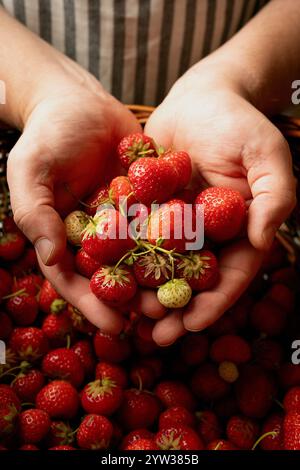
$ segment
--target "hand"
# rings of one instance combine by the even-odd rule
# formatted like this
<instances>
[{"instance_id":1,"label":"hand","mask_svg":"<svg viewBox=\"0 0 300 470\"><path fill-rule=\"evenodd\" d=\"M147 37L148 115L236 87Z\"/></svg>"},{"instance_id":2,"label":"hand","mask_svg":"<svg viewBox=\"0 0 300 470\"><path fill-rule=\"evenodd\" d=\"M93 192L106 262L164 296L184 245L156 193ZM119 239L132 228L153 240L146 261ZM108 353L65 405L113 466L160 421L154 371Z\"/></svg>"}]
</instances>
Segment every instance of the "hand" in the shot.
<instances>
[{"instance_id":1,"label":"hand","mask_svg":"<svg viewBox=\"0 0 300 470\"><path fill-rule=\"evenodd\" d=\"M216 321L237 299L248 285L258 270L262 259L263 251L269 249L277 229L290 213L295 203L295 187L288 144L275 126L249 102L236 84L219 75L218 82L214 78L214 74L203 70L200 76L196 69L192 69L177 82L165 100L150 117L145 132L166 148L172 147L178 150L187 150L193 159L195 180L202 185L226 186L240 191L249 204L248 221L248 238L233 243L222 250L219 258L220 280L216 288L195 296L185 311L175 311L155 324L153 336L158 343L166 345L173 342L187 331L200 331Z\"/></svg>"},{"instance_id":2,"label":"hand","mask_svg":"<svg viewBox=\"0 0 300 470\"><path fill-rule=\"evenodd\" d=\"M89 281L75 272L73 256L66 250L66 239L64 225L60 216L64 216L77 205L78 201L99 185L112 177L116 164L113 160L115 148L121 138L128 133L140 131L140 126L131 113L120 103L105 92L97 80L71 61L59 58L63 61L63 69L53 76L40 78L40 85L27 105L24 117L24 132L11 152L8 162L8 180L14 217L17 224L35 246L42 271L64 298L78 308L89 320L100 328L115 334L122 329L122 316L116 311L99 302L89 289ZM147 293L136 300L141 311L146 311L151 316L153 308L157 315L164 313L154 293Z\"/></svg>"}]
</instances>

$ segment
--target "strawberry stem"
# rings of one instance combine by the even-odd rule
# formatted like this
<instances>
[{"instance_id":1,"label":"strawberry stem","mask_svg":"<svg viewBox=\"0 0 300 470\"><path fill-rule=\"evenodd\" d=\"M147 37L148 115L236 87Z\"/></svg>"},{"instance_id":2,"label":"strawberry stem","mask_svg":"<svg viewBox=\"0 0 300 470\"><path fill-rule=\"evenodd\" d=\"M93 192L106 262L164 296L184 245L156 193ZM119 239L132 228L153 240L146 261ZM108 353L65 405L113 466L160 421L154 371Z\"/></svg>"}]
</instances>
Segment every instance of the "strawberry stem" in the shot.
<instances>
[{"instance_id":1,"label":"strawberry stem","mask_svg":"<svg viewBox=\"0 0 300 470\"><path fill-rule=\"evenodd\" d=\"M3 297L1 298L5 300L8 299L18 296L22 295L26 293L26 289L24 288L22 289L21 289L17 291Z\"/></svg>"},{"instance_id":2,"label":"strawberry stem","mask_svg":"<svg viewBox=\"0 0 300 470\"><path fill-rule=\"evenodd\" d=\"M275 437L279 434L278 433L277 431L270 431L263 434L263 435L259 437L252 447L251 451L252 450L255 450L256 448L263 439L269 436Z\"/></svg>"}]
</instances>

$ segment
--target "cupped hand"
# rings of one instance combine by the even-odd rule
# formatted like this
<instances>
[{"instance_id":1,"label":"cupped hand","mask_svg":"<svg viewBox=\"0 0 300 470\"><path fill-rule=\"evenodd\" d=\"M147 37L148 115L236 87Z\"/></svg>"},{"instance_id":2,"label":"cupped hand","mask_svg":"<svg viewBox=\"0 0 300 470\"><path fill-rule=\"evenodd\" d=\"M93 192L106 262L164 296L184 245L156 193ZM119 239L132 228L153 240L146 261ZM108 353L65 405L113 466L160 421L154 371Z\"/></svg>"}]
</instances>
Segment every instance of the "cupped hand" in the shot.
<instances>
[{"instance_id":1,"label":"cupped hand","mask_svg":"<svg viewBox=\"0 0 300 470\"><path fill-rule=\"evenodd\" d=\"M236 86L223 80L215 82L213 76L198 75L192 70L180 79L163 102L150 117L145 132L166 148L189 151L193 162L195 183L201 188L206 185L223 186L240 191L249 204L247 237L224 247L219 256L220 281L214 289L195 296L186 310L172 312L156 324L153 331L153 337L159 344L166 345L173 342L187 331L200 331L216 321L237 299L246 288L259 268L264 251L270 247L277 229L287 217L295 204L295 184L292 172L291 158L288 145L282 135L274 125L246 99Z\"/></svg>"},{"instance_id":2,"label":"cupped hand","mask_svg":"<svg viewBox=\"0 0 300 470\"><path fill-rule=\"evenodd\" d=\"M73 257L66 247L66 236L62 218L78 204L78 200L82 199L96 187L110 179L117 167L114 157L115 148L122 137L130 133L140 131L140 127L136 119L122 104L106 93L97 80L67 59L56 75L43 78L26 109L23 133L10 154L8 161L8 181L10 190L12 207L16 223L35 246L42 271L58 290L62 296L79 309L93 323L105 331L116 333L122 329L122 317L120 313L104 305L90 292L88 280L75 272ZM158 316L162 310L154 294L149 297L148 293L137 298L138 307L151 315L153 309Z\"/></svg>"}]
</instances>

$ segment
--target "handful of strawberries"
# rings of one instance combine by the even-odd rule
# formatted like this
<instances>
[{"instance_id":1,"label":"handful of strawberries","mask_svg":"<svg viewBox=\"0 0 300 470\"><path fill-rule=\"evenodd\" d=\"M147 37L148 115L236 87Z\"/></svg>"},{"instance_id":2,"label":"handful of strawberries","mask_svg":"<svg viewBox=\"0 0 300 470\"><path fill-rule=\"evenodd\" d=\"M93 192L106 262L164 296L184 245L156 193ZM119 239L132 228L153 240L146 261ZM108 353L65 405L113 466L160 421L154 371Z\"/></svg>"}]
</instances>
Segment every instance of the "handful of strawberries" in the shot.
<instances>
[{"instance_id":1,"label":"handful of strawberries","mask_svg":"<svg viewBox=\"0 0 300 470\"><path fill-rule=\"evenodd\" d=\"M76 265L79 272L90 279L90 288L99 299L113 306L120 307L130 301L134 296L139 286L157 290L157 296L160 303L168 308L181 308L188 304L193 293L212 288L218 281L218 265L216 256L206 245L203 249L203 235L208 238L209 247L229 240L239 235L246 219L246 207L243 197L237 192L227 188L210 187L199 193L187 189L192 175L192 164L188 153L181 151L165 150L157 146L150 137L143 134L132 134L122 139L117 148L120 164L127 172L127 176L116 176L108 186L101 186L84 203L85 211L77 210L69 214L65 220L67 238L71 245L81 247L76 254Z\"/></svg>"}]
</instances>

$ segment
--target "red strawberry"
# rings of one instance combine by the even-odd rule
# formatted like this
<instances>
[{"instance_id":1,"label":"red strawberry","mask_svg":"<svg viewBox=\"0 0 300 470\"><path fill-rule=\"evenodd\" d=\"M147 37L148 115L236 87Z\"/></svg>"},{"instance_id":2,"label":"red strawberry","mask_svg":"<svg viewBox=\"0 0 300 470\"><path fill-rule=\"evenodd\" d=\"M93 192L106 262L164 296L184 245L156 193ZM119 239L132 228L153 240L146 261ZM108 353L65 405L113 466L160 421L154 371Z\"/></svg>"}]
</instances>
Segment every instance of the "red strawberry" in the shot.
<instances>
[{"instance_id":1,"label":"red strawberry","mask_svg":"<svg viewBox=\"0 0 300 470\"><path fill-rule=\"evenodd\" d=\"M36 443L42 440L47 434L50 428L51 421L49 415L45 411L38 409L30 409L22 412L19 416L18 424L19 426L19 433L22 443L29 444Z\"/></svg>"},{"instance_id":2,"label":"red strawberry","mask_svg":"<svg viewBox=\"0 0 300 470\"><path fill-rule=\"evenodd\" d=\"M140 363L143 365L150 367L153 371L155 375L155 378L156 380L160 378L162 374L162 370L163 366L162 359L158 357L152 356L143 357Z\"/></svg>"},{"instance_id":3,"label":"red strawberry","mask_svg":"<svg viewBox=\"0 0 300 470\"><path fill-rule=\"evenodd\" d=\"M300 413L295 411L291 411L285 415L283 423L283 444L284 450L300 450Z\"/></svg>"},{"instance_id":4,"label":"red strawberry","mask_svg":"<svg viewBox=\"0 0 300 470\"><path fill-rule=\"evenodd\" d=\"M168 428L174 426L182 426L180 425L187 426L193 428L195 425L195 418L193 414L186 408L182 406L172 406L160 414L159 421L159 429Z\"/></svg>"},{"instance_id":5,"label":"red strawberry","mask_svg":"<svg viewBox=\"0 0 300 470\"><path fill-rule=\"evenodd\" d=\"M117 176L111 181L109 194L116 208L122 212L122 208L124 211L126 206L126 213L132 204L137 204L137 201L133 193L133 189L128 177L124 176Z\"/></svg>"},{"instance_id":6,"label":"red strawberry","mask_svg":"<svg viewBox=\"0 0 300 470\"><path fill-rule=\"evenodd\" d=\"M195 214L193 208L180 200L172 199L164 204L157 210L151 214L148 225L147 233L147 237L150 243L154 245L158 244L166 250L174 250L180 253L182 253L188 249L188 243L193 243L195 235L194 233L195 227ZM187 220L189 224L187 227Z\"/></svg>"},{"instance_id":7,"label":"red strawberry","mask_svg":"<svg viewBox=\"0 0 300 470\"><path fill-rule=\"evenodd\" d=\"M139 439L132 443L133 444L127 446L124 450L137 451L145 451L160 450L153 439Z\"/></svg>"},{"instance_id":8,"label":"red strawberry","mask_svg":"<svg viewBox=\"0 0 300 470\"><path fill-rule=\"evenodd\" d=\"M263 425L262 430L262 436L266 437L263 437L259 444L263 450L283 450L283 438L282 434L283 420L283 416L279 414L273 414L269 416Z\"/></svg>"},{"instance_id":9,"label":"red strawberry","mask_svg":"<svg viewBox=\"0 0 300 470\"><path fill-rule=\"evenodd\" d=\"M135 133L124 137L120 142L118 146L117 151L121 165L127 170L129 169L130 165L140 157L151 156L156 156L156 152L155 145L152 138L144 134L140 133Z\"/></svg>"},{"instance_id":10,"label":"red strawberry","mask_svg":"<svg viewBox=\"0 0 300 470\"><path fill-rule=\"evenodd\" d=\"M287 313L278 304L274 302L269 298L264 298L255 304L253 308L250 313L250 321L252 326L260 332L268 336L276 336L280 334L283 330L286 324L287 317Z\"/></svg>"},{"instance_id":11,"label":"red strawberry","mask_svg":"<svg viewBox=\"0 0 300 470\"><path fill-rule=\"evenodd\" d=\"M66 311L58 314L50 314L46 316L43 322L42 326L42 330L48 339L55 342L63 345L65 342L67 337L72 331L72 323Z\"/></svg>"},{"instance_id":12,"label":"red strawberry","mask_svg":"<svg viewBox=\"0 0 300 470\"><path fill-rule=\"evenodd\" d=\"M159 431L156 435L155 441L158 446L161 450L203 450L204 448L203 442L201 440L194 430L186 426L170 426Z\"/></svg>"},{"instance_id":13,"label":"red strawberry","mask_svg":"<svg viewBox=\"0 0 300 470\"><path fill-rule=\"evenodd\" d=\"M98 262L84 251L85 250L81 249L79 250L78 250L75 256L75 263L77 271L82 275L90 279L96 270L100 268L100 263Z\"/></svg>"},{"instance_id":14,"label":"red strawberry","mask_svg":"<svg viewBox=\"0 0 300 470\"><path fill-rule=\"evenodd\" d=\"M47 412L51 418L71 419L76 416L79 404L79 399L77 391L70 383L63 380L54 380L42 388L39 392L36 398L36 405L38 409L41 409Z\"/></svg>"},{"instance_id":15,"label":"red strawberry","mask_svg":"<svg viewBox=\"0 0 300 470\"><path fill-rule=\"evenodd\" d=\"M134 273L137 283L141 286L152 288L158 287L166 282L171 276L172 267L169 258L161 254L151 253L150 253L140 256L139 255L133 265L133 269Z\"/></svg>"},{"instance_id":16,"label":"red strawberry","mask_svg":"<svg viewBox=\"0 0 300 470\"><path fill-rule=\"evenodd\" d=\"M268 292L267 291L266 297L269 298L280 306L284 311L288 312L292 312L294 308L295 304L295 294L292 289L287 286L283 284L277 283L272 286Z\"/></svg>"},{"instance_id":17,"label":"red strawberry","mask_svg":"<svg viewBox=\"0 0 300 470\"><path fill-rule=\"evenodd\" d=\"M205 401L209 401L210 402L218 399L226 395L230 388L229 384L222 379L219 374L217 366L213 364L207 363L203 363L195 372L192 377L191 384L191 388L196 395L196 396Z\"/></svg>"},{"instance_id":18,"label":"red strawberry","mask_svg":"<svg viewBox=\"0 0 300 470\"><path fill-rule=\"evenodd\" d=\"M39 306L42 311L47 314L54 313L59 313L65 310L67 305L66 301L61 297L49 281L45 279L42 285L39 296Z\"/></svg>"},{"instance_id":19,"label":"red strawberry","mask_svg":"<svg viewBox=\"0 0 300 470\"><path fill-rule=\"evenodd\" d=\"M283 349L282 345L278 342L274 340L267 338L263 338L254 342L253 347L253 351L255 358L256 362L264 368L268 370L275 370L279 368L283 361Z\"/></svg>"},{"instance_id":20,"label":"red strawberry","mask_svg":"<svg viewBox=\"0 0 300 470\"><path fill-rule=\"evenodd\" d=\"M114 413L119 407L121 403L122 399L122 389L114 381L109 378L105 378L101 379L98 379L94 381L87 384L81 393L81 402L82 406L87 413L92 413L104 415L108 416Z\"/></svg>"},{"instance_id":21,"label":"red strawberry","mask_svg":"<svg viewBox=\"0 0 300 470\"><path fill-rule=\"evenodd\" d=\"M111 264L117 262L127 251L135 246L134 242L131 237L130 239L127 219L118 211L114 209L106 209L97 213L91 220L85 229L82 233L81 241L83 250L101 264Z\"/></svg>"},{"instance_id":22,"label":"red strawberry","mask_svg":"<svg viewBox=\"0 0 300 470\"><path fill-rule=\"evenodd\" d=\"M4 384L0 384L0 406L12 405L16 408L17 412L21 410L21 403L18 397L13 389L8 385Z\"/></svg>"},{"instance_id":23,"label":"red strawberry","mask_svg":"<svg viewBox=\"0 0 300 470\"><path fill-rule=\"evenodd\" d=\"M34 248L33 247L29 247L27 248L26 248L23 254L18 260L13 262L14 263L10 265L10 271L13 276L22 276L26 273L30 272L34 269L37 268L38 264L36 253Z\"/></svg>"},{"instance_id":24,"label":"red strawberry","mask_svg":"<svg viewBox=\"0 0 300 470\"><path fill-rule=\"evenodd\" d=\"M300 369L299 364L293 364L288 362L283 364L282 365L279 370L279 377L280 385L285 389L300 385Z\"/></svg>"},{"instance_id":25,"label":"red strawberry","mask_svg":"<svg viewBox=\"0 0 300 470\"><path fill-rule=\"evenodd\" d=\"M270 278L271 284L283 284L289 287L289 288L296 289L299 283L299 278L297 273L294 268L295 267L289 266L278 269L270 274Z\"/></svg>"},{"instance_id":26,"label":"red strawberry","mask_svg":"<svg viewBox=\"0 0 300 470\"><path fill-rule=\"evenodd\" d=\"M143 428L141 429L137 429L130 432L123 438L120 448L122 450L128 450L128 447L135 443L137 441L143 439L152 440L154 436L154 434L148 430Z\"/></svg>"},{"instance_id":27,"label":"red strawberry","mask_svg":"<svg viewBox=\"0 0 300 470\"><path fill-rule=\"evenodd\" d=\"M272 405L272 400L276 393L276 391L273 380L267 373L267 372L257 366L251 365L244 366L244 368L236 384L236 395L240 411L247 416L253 418L262 418L267 414Z\"/></svg>"},{"instance_id":28,"label":"red strawberry","mask_svg":"<svg viewBox=\"0 0 300 470\"><path fill-rule=\"evenodd\" d=\"M216 339L212 344L210 350L210 356L212 360L218 363L222 363L224 361L230 361L236 364L239 364L250 361L251 357L251 351L250 347L248 343L245 339L240 336L236 335L224 335Z\"/></svg>"},{"instance_id":29,"label":"red strawberry","mask_svg":"<svg viewBox=\"0 0 300 470\"><path fill-rule=\"evenodd\" d=\"M292 411L300 413L300 386L298 386L290 389L286 394L283 402L284 408L286 412L292 412Z\"/></svg>"},{"instance_id":30,"label":"red strawberry","mask_svg":"<svg viewBox=\"0 0 300 470\"><path fill-rule=\"evenodd\" d=\"M125 370L119 365L106 362L101 362L97 364L95 372L95 378L102 381L105 379L110 381L122 389L126 388L127 384L127 376Z\"/></svg>"},{"instance_id":31,"label":"red strawberry","mask_svg":"<svg viewBox=\"0 0 300 470\"><path fill-rule=\"evenodd\" d=\"M135 331L139 338L140 338L146 341L152 341L152 336L153 328L155 324L155 321L145 316L138 316L135 325Z\"/></svg>"},{"instance_id":32,"label":"red strawberry","mask_svg":"<svg viewBox=\"0 0 300 470\"><path fill-rule=\"evenodd\" d=\"M230 394L225 396L220 399L215 403L214 410L218 417L227 419L231 417L232 415L240 413L239 412L239 410L236 398L235 397L231 392Z\"/></svg>"},{"instance_id":33,"label":"red strawberry","mask_svg":"<svg viewBox=\"0 0 300 470\"><path fill-rule=\"evenodd\" d=\"M177 174L177 184L176 191L181 191L187 186L190 181L192 173L192 166L191 159L187 152L181 151L177 152L170 150L161 155L159 158L160 160L162 158L167 161L172 165L175 170Z\"/></svg>"},{"instance_id":34,"label":"red strawberry","mask_svg":"<svg viewBox=\"0 0 300 470\"><path fill-rule=\"evenodd\" d=\"M136 292L137 288L136 282L129 268L125 265L121 265L116 268L109 266L102 266L93 275L90 282L90 289L98 299L113 306L119 306L126 303L133 298Z\"/></svg>"},{"instance_id":35,"label":"red strawberry","mask_svg":"<svg viewBox=\"0 0 300 470\"><path fill-rule=\"evenodd\" d=\"M182 406L191 411L195 409L196 405L195 399L191 392L185 384L178 381L167 381L163 381L158 384L155 389L155 393L167 409L173 406Z\"/></svg>"},{"instance_id":36,"label":"red strawberry","mask_svg":"<svg viewBox=\"0 0 300 470\"><path fill-rule=\"evenodd\" d=\"M94 371L95 367L95 360L90 342L86 340L81 340L77 342L70 348L73 350L80 360L85 372L86 376L90 376Z\"/></svg>"},{"instance_id":37,"label":"red strawberry","mask_svg":"<svg viewBox=\"0 0 300 470\"><path fill-rule=\"evenodd\" d=\"M97 328L90 322L87 319L77 308L69 304L68 303L67 311L67 315L70 319L73 327L75 330L85 334L91 335L96 332Z\"/></svg>"},{"instance_id":38,"label":"red strawberry","mask_svg":"<svg viewBox=\"0 0 300 470\"><path fill-rule=\"evenodd\" d=\"M33 296L37 295L39 292L43 282L42 278L39 275L32 273L23 276L15 280L14 285L14 291L22 290L25 289L26 293Z\"/></svg>"},{"instance_id":39,"label":"red strawberry","mask_svg":"<svg viewBox=\"0 0 300 470\"><path fill-rule=\"evenodd\" d=\"M230 418L227 424L226 432L228 440L236 446L241 449L251 449L254 444L259 432L259 428L256 422L249 418L242 416L234 416Z\"/></svg>"},{"instance_id":40,"label":"red strawberry","mask_svg":"<svg viewBox=\"0 0 300 470\"><path fill-rule=\"evenodd\" d=\"M17 394L20 399L25 402L31 402L35 401L37 393L41 390L44 385L45 381L44 375L40 371L36 369L32 369L27 371L25 370L20 372L13 381L11 385L13 389Z\"/></svg>"},{"instance_id":41,"label":"red strawberry","mask_svg":"<svg viewBox=\"0 0 300 470\"><path fill-rule=\"evenodd\" d=\"M124 390L123 400L119 412L119 418L122 425L126 430L131 430L139 428L147 428L152 426L157 419L160 411L160 403L156 396L146 391L134 389Z\"/></svg>"},{"instance_id":42,"label":"red strawberry","mask_svg":"<svg viewBox=\"0 0 300 470\"><path fill-rule=\"evenodd\" d=\"M168 200L174 193L176 189L178 181L176 169L168 162L162 159L158 159L149 157L145 157L134 162L130 167L128 172L128 176L133 188L136 199L147 206L149 206L154 202L159 204Z\"/></svg>"},{"instance_id":43,"label":"red strawberry","mask_svg":"<svg viewBox=\"0 0 300 470\"><path fill-rule=\"evenodd\" d=\"M32 327L15 328L11 335L9 344L12 351L16 353L20 359L26 360L30 362L35 361L45 354L49 350L49 346L47 338L44 333L40 328Z\"/></svg>"},{"instance_id":44,"label":"red strawberry","mask_svg":"<svg viewBox=\"0 0 300 470\"><path fill-rule=\"evenodd\" d=\"M102 332L98 330L94 337L94 347L96 355L98 359L110 362L117 363L121 362L128 358L130 354L130 345L127 337L123 335L111 335L107 333Z\"/></svg>"},{"instance_id":45,"label":"red strawberry","mask_svg":"<svg viewBox=\"0 0 300 470\"><path fill-rule=\"evenodd\" d=\"M47 442L47 446L50 447L64 445L69 445L73 443L75 436L73 431L69 424L65 422L60 420L61 421L52 421L50 427L46 440Z\"/></svg>"},{"instance_id":46,"label":"red strawberry","mask_svg":"<svg viewBox=\"0 0 300 470\"><path fill-rule=\"evenodd\" d=\"M222 439L218 439L209 443L208 447L207 445L207 450L214 450L227 451L238 450L232 443L226 440Z\"/></svg>"},{"instance_id":47,"label":"red strawberry","mask_svg":"<svg viewBox=\"0 0 300 470\"><path fill-rule=\"evenodd\" d=\"M246 218L246 207L245 202L240 193L229 188L215 187L211 187L201 192L196 198L195 203L204 206L204 225L205 235L212 240L217 242L221 242L229 240L237 236L241 230Z\"/></svg>"},{"instance_id":48,"label":"red strawberry","mask_svg":"<svg viewBox=\"0 0 300 470\"><path fill-rule=\"evenodd\" d=\"M197 430L204 443L207 444L220 438L222 434L222 429L219 420L217 416L214 412L209 410L205 410L197 413L197 417L199 421L197 428Z\"/></svg>"},{"instance_id":49,"label":"red strawberry","mask_svg":"<svg viewBox=\"0 0 300 470\"><path fill-rule=\"evenodd\" d=\"M10 436L15 432L18 414L18 412L14 404L10 403L12 404L1 404L0 409L0 437L5 437Z\"/></svg>"},{"instance_id":50,"label":"red strawberry","mask_svg":"<svg viewBox=\"0 0 300 470\"><path fill-rule=\"evenodd\" d=\"M82 384L84 377L84 370L81 362L77 355L71 349L65 348L59 348L54 350L49 351L43 359L42 366L42 370L44 374L52 379L56 378L66 380L70 382L74 387L78 388Z\"/></svg>"},{"instance_id":51,"label":"red strawberry","mask_svg":"<svg viewBox=\"0 0 300 470\"><path fill-rule=\"evenodd\" d=\"M89 449L93 450L100 449L108 449L110 442L113 432L113 427L109 420L103 416L101 416L94 414L88 414L82 421L78 429L77 434L77 442L80 448L85 449Z\"/></svg>"},{"instance_id":52,"label":"red strawberry","mask_svg":"<svg viewBox=\"0 0 300 470\"><path fill-rule=\"evenodd\" d=\"M0 340L4 340L8 338L10 335L12 331L13 327L12 322L10 318L7 314L7 313L0 311Z\"/></svg>"},{"instance_id":53,"label":"red strawberry","mask_svg":"<svg viewBox=\"0 0 300 470\"><path fill-rule=\"evenodd\" d=\"M6 296L11 292L13 281L11 275L5 270L0 267L0 303L2 299L2 297Z\"/></svg>"},{"instance_id":54,"label":"red strawberry","mask_svg":"<svg viewBox=\"0 0 300 470\"><path fill-rule=\"evenodd\" d=\"M141 388L149 389L153 387L155 380L155 375L153 369L149 367L149 366L136 364L131 368L130 373L130 379L134 387Z\"/></svg>"},{"instance_id":55,"label":"red strawberry","mask_svg":"<svg viewBox=\"0 0 300 470\"><path fill-rule=\"evenodd\" d=\"M179 259L176 270L178 277L184 277L194 291L198 292L212 288L217 283L219 276L218 265L217 260L213 253L207 250L203 250L198 252L190 252L189 256L184 257Z\"/></svg>"},{"instance_id":56,"label":"red strawberry","mask_svg":"<svg viewBox=\"0 0 300 470\"><path fill-rule=\"evenodd\" d=\"M40 450L36 445L32 444L24 444L17 450L29 451L33 451Z\"/></svg>"},{"instance_id":57,"label":"red strawberry","mask_svg":"<svg viewBox=\"0 0 300 470\"><path fill-rule=\"evenodd\" d=\"M38 314L38 303L36 299L33 295L27 293L23 290L13 293L6 303L6 308L13 320L16 325L24 326L31 325L35 320Z\"/></svg>"},{"instance_id":58,"label":"red strawberry","mask_svg":"<svg viewBox=\"0 0 300 470\"><path fill-rule=\"evenodd\" d=\"M58 451L68 451L77 450L73 447L68 445L58 445L60 446L55 446L48 449L48 450L55 451L53 450Z\"/></svg>"},{"instance_id":59,"label":"red strawberry","mask_svg":"<svg viewBox=\"0 0 300 470\"><path fill-rule=\"evenodd\" d=\"M18 231L18 232L7 233L0 238L0 258L6 261L10 261L15 260L23 254L25 246L26 239L22 233Z\"/></svg>"},{"instance_id":60,"label":"red strawberry","mask_svg":"<svg viewBox=\"0 0 300 470\"><path fill-rule=\"evenodd\" d=\"M207 357L208 353L209 344L207 336L202 334L189 334L184 337L182 342L181 349L181 355L185 363L190 366L197 365L204 361Z\"/></svg>"},{"instance_id":61,"label":"red strawberry","mask_svg":"<svg viewBox=\"0 0 300 470\"><path fill-rule=\"evenodd\" d=\"M86 213L90 216L94 216L96 214L98 207L99 207L103 204L109 203L110 201L109 194L109 190L107 186L101 186L90 196L85 200L84 209Z\"/></svg>"},{"instance_id":62,"label":"red strawberry","mask_svg":"<svg viewBox=\"0 0 300 470\"><path fill-rule=\"evenodd\" d=\"M15 222L14 221L13 217L9 216L5 216L5 217L2 221L3 232L6 233L20 232Z\"/></svg>"}]
</instances>

